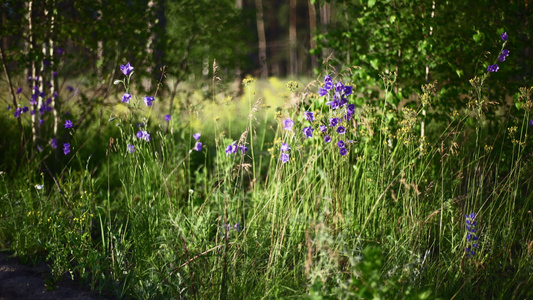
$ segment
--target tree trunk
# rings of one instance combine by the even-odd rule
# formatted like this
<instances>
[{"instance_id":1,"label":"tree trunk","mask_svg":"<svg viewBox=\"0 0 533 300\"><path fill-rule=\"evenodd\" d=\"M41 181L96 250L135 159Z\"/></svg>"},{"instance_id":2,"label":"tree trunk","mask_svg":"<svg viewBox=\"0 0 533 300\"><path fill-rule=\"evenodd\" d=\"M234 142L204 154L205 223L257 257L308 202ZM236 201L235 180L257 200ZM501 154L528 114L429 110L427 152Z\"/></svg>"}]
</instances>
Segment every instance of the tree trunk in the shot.
<instances>
[{"instance_id":1,"label":"tree trunk","mask_svg":"<svg viewBox=\"0 0 533 300\"><path fill-rule=\"evenodd\" d=\"M256 10L256 17L258 36L259 41L258 45L259 49L259 59L261 67L261 78L268 78L268 66L267 62L266 41L265 29L263 15L263 4L262 0L255 0Z\"/></svg>"},{"instance_id":2,"label":"tree trunk","mask_svg":"<svg viewBox=\"0 0 533 300\"><path fill-rule=\"evenodd\" d=\"M297 0L290 0L290 11L289 34L289 61L290 65L289 69L290 71L290 75L294 76L298 75L298 71L297 54L297 47L296 49L297 41L297 33L296 29L297 21L297 10L296 12L297 4Z\"/></svg>"},{"instance_id":3,"label":"tree trunk","mask_svg":"<svg viewBox=\"0 0 533 300\"><path fill-rule=\"evenodd\" d=\"M50 74L51 82L50 93L52 101L50 105L53 109L53 137L57 137L58 129L60 121L59 114L59 102L56 96L59 92L58 88L59 84L58 79L56 74L57 66L54 59L55 37L55 18L57 12L53 9L50 19L49 44L49 58L51 63ZM51 0L51 7L54 8L55 6L55 0Z\"/></svg>"},{"instance_id":4,"label":"tree trunk","mask_svg":"<svg viewBox=\"0 0 533 300\"><path fill-rule=\"evenodd\" d=\"M148 3L146 13L148 22L147 23L147 27L149 35L147 40L145 50L146 56L146 65L147 79L143 80L143 84L144 88L147 92L151 92L152 86L152 78L154 69L152 63L153 65L153 56L154 52L153 49L155 37L154 28L153 18L152 18L155 5L156 5L154 0L150 0Z\"/></svg>"},{"instance_id":5,"label":"tree trunk","mask_svg":"<svg viewBox=\"0 0 533 300\"><path fill-rule=\"evenodd\" d=\"M321 29L321 33L325 35L328 31L328 27L330 22L331 14L331 4L327 2L324 2L322 6L320 6L320 13ZM322 60L325 61L328 57L330 53L329 54L329 49L324 49L322 53Z\"/></svg>"},{"instance_id":6,"label":"tree trunk","mask_svg":"<svg viewBox=\"0 0 533 300\"><path fill-rule=\"evenodd\" d=\"M314 37L316 33L316 27L317 29L316 20L316 10L314 5L312 2L312 0L308 0L309 19L310 39L310 49L316 49L317 46ZM315 55L311 55L311 62L313 70L318 68L318 63L317 58Z\"/></svg>"}]
</instances>

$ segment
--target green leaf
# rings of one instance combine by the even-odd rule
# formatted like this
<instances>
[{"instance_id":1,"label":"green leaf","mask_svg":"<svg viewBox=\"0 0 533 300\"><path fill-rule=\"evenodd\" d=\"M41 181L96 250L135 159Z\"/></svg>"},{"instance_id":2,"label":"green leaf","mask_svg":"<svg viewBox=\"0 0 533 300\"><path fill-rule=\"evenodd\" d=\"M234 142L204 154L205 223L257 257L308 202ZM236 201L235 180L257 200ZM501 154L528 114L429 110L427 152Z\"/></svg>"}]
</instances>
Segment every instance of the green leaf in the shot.
<instances>
[{"instance_id":1,"label":"green leaf","mask_svg":"<svg viewBox=\"0 0 533 300\"><path fill-rule=\"evenodd\" d=\"M369 0L367 5L370 9L371 8L375 5L376 1L377 0Z\"/></svg>"},{"instance_id":2,"label":"green leaf","mask_svg":"<svg viewBox=\"0 0 533 300\"><path fill-rule=\"evenodd\" d=\"M519 110L522 108L523 104L522 102L515 102L515 107Z\"/></svg>"},{"instance_id":3,"label":"green leaf","mask_svg":"<svg viewBox=\"0 0 533 300\"><path fill-rule=\"evenodd\" d=\"M395 15L391 15L393 16L390 16L390 20L389 21L391 24L395 22L397 18Z\"/></svg>"}]
</instances>

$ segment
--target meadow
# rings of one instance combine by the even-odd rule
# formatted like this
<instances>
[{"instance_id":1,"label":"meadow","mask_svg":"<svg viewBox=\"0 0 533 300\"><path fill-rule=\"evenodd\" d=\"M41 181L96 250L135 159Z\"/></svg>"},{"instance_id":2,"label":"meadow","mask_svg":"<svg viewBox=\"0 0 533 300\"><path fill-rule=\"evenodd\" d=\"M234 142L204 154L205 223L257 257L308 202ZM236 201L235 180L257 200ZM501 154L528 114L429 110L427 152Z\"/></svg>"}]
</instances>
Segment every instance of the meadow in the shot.
<instances>
[{"instance_id":1,"label":"meadow","mask_svg":"<svg viewBox=\"0 0 533 300\"><path fill-rule=\"evenodd\" d=\"M376 91L378 96L370 99L357 91L366 86L353 69L327 69L315 79L301 78L286 82L273 77L268 81L245 78L240 96L224 85L215 68L212 80L189 83L170 108L168 97L138 93L135 66L122 64L110 97L101 100L90 85L61 89L62 108L59 134L31 142L31 115L22 108L29 105L31 90L17 93L20 106L1 110L3 133L0 184L0 248L31 263L45 260L51 267L54 275L46 281L50 289L66 274L105 296L142 299L355 299L447 299L466 298L523 299L533 297L532 155L533 143L530 137L533 86L519 89L509 103L495 103L486 95L498 66L492 63L481 76L470 79L471 91L463 96L465 105L459 109L442 110L440 118L428 117L439 111L437 82L419 87L419 93L396 104L389 101L395 85L395 73L383 73L380 87L365 87ZM43 112L43 128L50 128L51 114ZM27 140L22 149L18 147L22 132Z\"/></svg>"}]
</instances>

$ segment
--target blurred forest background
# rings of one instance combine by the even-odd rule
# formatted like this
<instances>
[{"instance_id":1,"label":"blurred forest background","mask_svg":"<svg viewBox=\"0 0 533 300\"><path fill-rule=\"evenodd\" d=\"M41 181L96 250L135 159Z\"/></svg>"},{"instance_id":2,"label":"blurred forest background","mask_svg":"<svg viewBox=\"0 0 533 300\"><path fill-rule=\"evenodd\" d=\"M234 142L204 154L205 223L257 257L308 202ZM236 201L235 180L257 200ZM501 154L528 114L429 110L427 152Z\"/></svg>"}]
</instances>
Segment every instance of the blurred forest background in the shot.
<instances>
[{"instance_id":1,"label":"blurred forest background","mask_svg":"<svg viewBox=\"0 0 533 300\"><path fill-rule=\"evenodd\" d=\"M532 18L530 1L437 1L421 0L407 1L389 0L379 1L329 0L179 0L136 0L124 1L82 0L72 1L50 0L31 1L7 0L1 6L2 60L11 75L40 76L43 82L54 78L53 71L59 71L59 77L83 76L98 85L110 85L119 72L118 65L131 62L137 75L147 79L142 86L147 91L152 91L161 76L161 67L165 66L165 74L176 80L165 82L165 91L175 91L180 82L211 77L214 60L224 81L240 80L247 75L265 78L269 76L283 77L314 76L326 72L325 61L338 70L357 66L354 80L363 80L368 87L379 81L382 73L396 72L397 78L394 98L400 101L429 81L453 87L440 89L441 98L454 101L472 77L483 72L490 63L487 59L499 51L497 35L508 31L510 58L496 76L501 88L490 92L499 97L513 93L532 77L531 30ZM373 92L358 90L369 95Z\"/></svg>"}]
</instances>

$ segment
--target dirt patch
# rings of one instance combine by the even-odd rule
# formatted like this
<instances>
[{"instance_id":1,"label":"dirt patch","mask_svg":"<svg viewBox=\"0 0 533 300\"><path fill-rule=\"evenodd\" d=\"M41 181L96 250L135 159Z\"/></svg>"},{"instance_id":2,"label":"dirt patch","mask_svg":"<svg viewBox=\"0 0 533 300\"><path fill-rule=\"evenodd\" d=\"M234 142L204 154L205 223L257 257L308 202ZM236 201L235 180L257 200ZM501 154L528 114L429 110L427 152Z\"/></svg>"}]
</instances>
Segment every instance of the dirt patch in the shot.
<instances>
[{"instance_id":1,"label":"dirt patch","mask_svg":"<svg viewBox=\"0 0 533 300\"><path fill-rule=\"evenodd\" d=\"M28 266L20 263L18 259L10 257L8 254L0 252L0 300L22 299L49 300L63 299L80 300L107 299L107 298L96 294L86 287L81 286L80 284L67 278L56 284L56 289L52 290L48 290L45 285L45 280L46 276L51 277L50 269L43 263L35 267Z\"/></svg>"}]
</instances>

